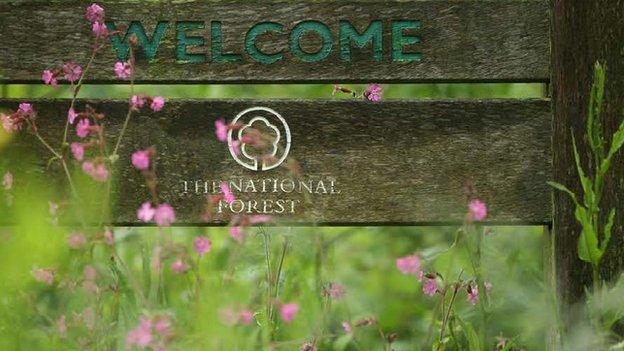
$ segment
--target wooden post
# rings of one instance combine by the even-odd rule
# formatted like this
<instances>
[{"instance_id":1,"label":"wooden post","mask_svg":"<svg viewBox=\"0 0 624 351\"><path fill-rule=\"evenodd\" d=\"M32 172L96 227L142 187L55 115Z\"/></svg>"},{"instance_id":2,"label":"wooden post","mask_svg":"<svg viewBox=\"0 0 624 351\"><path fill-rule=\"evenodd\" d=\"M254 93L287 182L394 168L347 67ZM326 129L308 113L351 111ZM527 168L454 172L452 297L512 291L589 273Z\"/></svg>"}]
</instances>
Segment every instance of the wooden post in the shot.
<instances>
[{"instance_id":1,"label":"wooden post","mask_svg":"<svg viewBox=\"0 0 624 351\"><path fill-rule=\"evenodd\" d=\"M623 117L624 97L624 0L595 0L589 1L551 0L552 62L552 99L554 116L553 141L553 164L555 181L566 185L576 193L582 194L574 162L571 135L571 129L576 138L581 156L584 162L588 161L589 149L585 143L585 125L594 65L597 60L607 65L606 98L603 115L605 134L610 138ZM554 195L554 218L555 256L558 289L562 304L567 307L580 300L584 294L584 287L591 283L591 267L578 259L577 245L580 229L574 217L574 205L565 194L557 191ZM602 278L609 280L617 277L624 266L624 179L624 158L619 154L607 178L602 206L606 210L617 207L617 217L609 250L603 260Z\"/></svg>"}]
</instances>

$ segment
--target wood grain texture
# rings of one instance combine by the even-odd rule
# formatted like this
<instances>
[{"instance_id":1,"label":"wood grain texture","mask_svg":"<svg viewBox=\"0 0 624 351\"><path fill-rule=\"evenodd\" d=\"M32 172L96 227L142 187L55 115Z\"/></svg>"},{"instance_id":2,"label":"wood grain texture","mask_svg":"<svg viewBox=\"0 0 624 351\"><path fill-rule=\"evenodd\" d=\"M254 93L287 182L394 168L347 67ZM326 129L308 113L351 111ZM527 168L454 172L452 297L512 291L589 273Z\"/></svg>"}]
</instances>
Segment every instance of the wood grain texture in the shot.
<instances>
[{"instance_id":1,"label":"wood grain texture","mask_svg":"<svg viewBox=\"0 0 624 351\"><path fill-rule=\"evenodd\" d=\"M553 142L555 146L553 156L555 180L571 189L578 194L583 194L578 178L573 154L571 129L574 133L585 168L589 169L590 150L585 141L586 122L590 90L593 79L593 69L596 61L601 61L607 68L605 99L603 110L604 135L609 139L621 122L624 105L624 62L621 51L624 40L624 0L605 0L574 2L559 0L551 0L553 48L552 55L553 74L552 80L554 119ZM564 304L573 304L585 297L585 287L591 285L592 278L590 265L581 261L577 254L577 244L581 229L575 218L573 202L564 193L555 193L554 204L554 214L555 254L559 293ZM610 208L616 207L616 218L608 250L601 263L601 274L603 279L618 279L624 267L624 189L624 159L621 152L612 163L612 168L605 178L603 197L600 207L606 216ZM575 320L568 320L570 326L574 324Z\"/></svg>"},{"instance_id":2,"label":"wood grain texture","mask_svg":"<svg viewBox=\"0 0 624 351\"><path fill-rule=\"evenodd\" d=\"M257 2L157 1L151 2L99 1L106 9L107 19L119 24L141 21L150 37L159 21L170 21L171 25L163 38L155 61L149 64L139 53L137 83L175 83L360 82L490 82L497 81L544 82L549 79L548 10L546 1L537 0L525 1L506 0L500 1L427 0L394 2L384 1L363 2L345 1L307 2ZM41 72L71 58L83 66L88 60L92 43L90 24L84 18L85 8L91 1L44 2L31 0L0 3L0 52L0 75L3 82L40 82ZM175 28L173 21L205 21L207 29L211 20L222 21L225 51L243 53L245 32L256 22L272 21L284 24L286 33L302 20L317 20L329 25L334 37L334 50L324 62L308 63L296 60L287 49L283 61L269 65L254 62L244 53L242 63L175 63ZM384 54L382 62L372 62L370 46L359 51L354 48L352 62L341 62L339 56L338 31L340 19L351 21L358 30L363 30L373 20L383 20L383 42ZM421 43L408 48L422 53L422 62L391 62L391 20L420 20L422 28L416 32L421 38ZM117 82L113 78L114 50L109 43L95 62L87 81L94 83ZM269 53L286 49L286 35L269 34L259 38L258 46ZM203 32L207 47L192 50L209 53L210 34L208 29ZM315 48L315 39L304 37L303 46Z\"/></svg>"},{"instance_id":3,"label":"wood grain texture","mask_svg":"<svg viewBox=\"0 0 624 351\"><path fill-rule=\"evenodd\" d=\"M117 179L114 217L117 224L135 224L136 208L149 197L141 174L130 166L129 156L132 151L152 145L158 149L157 165L161 199L172 203L177 209L180 223L199 223L205 195L182 194L181 180L212 180L244 178L284 178L289 176L284 168L261 172L246 170L232 159L225 145L214 138L214 121L221 117L230 120L241 111L253 106L266 106L279 112L289 124L292 134L292 148L290 156L300 164L303 179L333 179L341 194L302 196L295 193L285 197L302 201L294 216L281 216L280 220L293 223L348 224L360 225L457 223L464 219L467 202L462 188L467 180L474 181L480 197L489 204L491 223L527 224L550 223L550 191L545 182L551 178L550 154L551 122L549 100L435 101L390 101L374 104L361 101L313 101L194 100L168 102L164 111L158 113L142 112L133 117L121 148L120 171L114 175ZM59 141L69 101L35 101L39 127L46 139ZM89 101L90 105L107 115L106 128L110 140L118 132L128 104L120 101ZM24 135L13 142L12 149L44 151L30 135ZM19 160L21 166L42 169L47 158L42 156L35 165ZM0 108L17 108L18 101L0 100ZM239 194L242 198L253 199L271 198L276 195ZM52 166L50 181L61 178L60 170ZM80 110L85 103L81 101L78 105Z\"/></svg>"}]
</instances>

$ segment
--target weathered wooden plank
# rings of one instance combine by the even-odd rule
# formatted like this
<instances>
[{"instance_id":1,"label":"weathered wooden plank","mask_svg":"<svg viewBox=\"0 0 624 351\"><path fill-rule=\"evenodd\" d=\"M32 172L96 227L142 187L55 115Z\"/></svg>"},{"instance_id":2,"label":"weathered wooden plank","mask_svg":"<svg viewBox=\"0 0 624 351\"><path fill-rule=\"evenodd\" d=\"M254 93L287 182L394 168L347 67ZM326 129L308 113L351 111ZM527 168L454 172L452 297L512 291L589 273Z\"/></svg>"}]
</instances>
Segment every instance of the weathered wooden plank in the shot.
<instances>
[{"instance_id":1,"label":"weathered wooden plank","mask_svg":"<svg viewBox=\"0 0 624 351\"><path fill-rule=\"evenodd\" d=\"M162 39L151 63L139 52L137 81L146 83L335 82L444 82L467 81L548 81L549 75L548 16L546 1L486 1L429 0L425 1L375 2L332 1L320 2L248 2L166 1L158 2L100 1L106 10L106 18L124 32L133 20L144 26L148 40L152 40L157 27L162 30ZM0 4L0 52L0 75L3 82L39 82L43 70L72 59L83 66L88 60L92 46L91 25L84 18L85 7L91 2L69 1L50 3L38 1L20 1ZM115 51L110 41L95 62L88 82L114 82L113 66L116 61ZM341 29L341 20L345 27L352 26L362 34L366 28L381 35L380 46L373 50L372 39L360 50L353 42L341 48L340 32L349 40L347 29ZM249 55L255 45L245 45L245 38L251 28L262 22L271 21L284 26L280 33L275 32L275 26L257 37L255 47L269 55L283 52L283 59L270 63L276 56ZM321 36L313 31L293 34L293 29L305 21L320 21L306 28L327 30L329 55L323 55ZM309 52L321 51L319 62L303 62L314 57L303 54L293 54L289 39ZM188 40L188 47L176 51L179 36ZM349 59L341 59L341 50L352 51ZM219 53L239 53L240 57L220 57ZM379 62L374 60L376 52L383 59ZM221 40L217 35L219 27L221 31ZM237 62L223 62L232 59Z\"/></svg>"},{"instance_id":2,"label":"weathered wooden plank","mask_svg":"<svg viewBox=\"0 0 624 351\"><path fill-rule=\"evenodd\" d=\"M374 104L357 101L313 101L193 100L169 102L164 111L154 114L142 111L130 121L127 138L122 145L115 217L118 223L134 223L137 206L148 197L141 174L130 166L129 155L134 150L153 145L158 149L158 172L162 199L171 202L178 210L181 223L197 223L205 200L204 183L199 183L199 194L195 193L195 181L207 181L211 193L213 180L256 180L256 192L237 193L241 199L260 201L281 199L294 202L294 213L271 214L293 223L350 224L414 224L459 222L464 218L466 202L463 187L467 180L474 181L480 196L489 204L492 223L549 223L551 204L546 180L551 179L550 154L551 119L548 100L436 101L390 101ZM230 122L240 111L257 106L265 106L278 112L289 126L292 138L289 157L300 163L303 182L314 180L313 189L318 190L318 180L323 180L328 194L288 193L290 176L284 167L263 171L252 171L235 162L224 143L217 142L214 135L214 121L222 116ZM35 101L39 128L48 140L60 139L69 101ZM106 114L106 131L114 134L118 131L128 105L124 101L90 101L91 105ZM38 148L32 137L20 138L14 146L18 148ZM273 179L286 182L286 188L273 192ZM0 108L16 108L17 101L1 100ZM266 192L262 192L259 182L269 178ZM261 110L246 117L260 116L273 118ZM188 193L184 193L184 181L188 181ZM43 158L37 167L44 167Z\"/></svg>"}]
</instances>

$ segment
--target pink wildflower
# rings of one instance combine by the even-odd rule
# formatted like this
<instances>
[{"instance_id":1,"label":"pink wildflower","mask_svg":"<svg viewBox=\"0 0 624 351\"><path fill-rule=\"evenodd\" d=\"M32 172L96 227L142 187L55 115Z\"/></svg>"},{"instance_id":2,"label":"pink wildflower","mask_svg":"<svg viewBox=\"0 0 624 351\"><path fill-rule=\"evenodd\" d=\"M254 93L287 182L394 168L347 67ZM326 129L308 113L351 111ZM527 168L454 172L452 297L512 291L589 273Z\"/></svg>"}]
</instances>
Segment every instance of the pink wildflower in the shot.
<instances>
[{"instance_id":1,"label":"pink wildflower","mask_svg":"<svg viewBox=\"0 0 624 351\"><path fill-rule=\"evenodd\" d=\"M273 217L269 215L254 215L249 218L250 224L254 225L255 224L261 224L271 222L273 219Z\"/></svg>"},{"instance_id":2,"label":"pink wildflower","mask_svg":"<svg viewBox=\"0 0 624 351\"><path fill-rule=\"evenodd\" d=\"M103 235L105 243L110 246L113 246L115 242L114 235L113 231L109 228L106 228Z\"/></svg>"},{"instance_id":3,"label":"pink wildflower","mask_svg":"<svg viewBox=\"0 0 624 351\"><path fill-rule=\"evenodd\" d=\"M239 156L241 153L241 141L239 140L233 140L232 142L231 149L234 155L235 155Z\"/></svg>"},{"instance_id":4,"label":"pink wildflower","mask_svg":"<svg viewBox=\"0 0 624 351\"><path fill-rule=\"evenodd\" d=\"M90 124L89 119L85 118L83 118L77 123L76 128L76 133L78 137L83 138L87 137L89 135L90 131Z\"/></svg>"},{"instance_id":5,"label":"pink wildflower","mask_svg":"<svg viewBox=\"0 0 624 351\"><path fill-rule=\"evenodd\" d=\"M169 317L165 315L166 316L159 316L155 318L154 317L153 324L154 328L158 334L162 335L163 336L167 336L171 334L171 321Z\"/></svg>"},{"instance_id":6,"label":"pink wildflower","mask_svg":"<svg viewBox=\"0 0 624 351\"><path fill-rule=\"evenodd\" d=\"M77 113L76 113L74 108L72 106L68 111L67 118L68 116L68 122L71 124L73 124L77 116Z\"/></svg>"},{"instance_id":7,"label":"pink wildflower","mask_svg":"<svg viewBox=\"0 0 624 351\"><path fill-rule=\"evenodd\" d=\"M126 347L131 350L133 347L144 348L148 347L152 341L152 322L146 317L142 317L138 326L134 329L129 332L126 338Z\"/></svg>"},{"instance_id":8,"label":"pink wildflower","mask_svg":"<svg viewBox=\"0 0 624 351\"><path fill-rule=\"evenodd\" d=\"M66 319L65 315L61 315L56 321L56 327L59 334L61 338L65 338L66 336L67 330Z\"/></svg>"},{"instance_id":9,"label":"pink wildflower","mask_svg":"<svg viewBox=\"0 0 624 351\"><path fill-rule=\"evenodd\" d=\"M153 98L152 99L152 103L151 101L150 108L155 112L161 111L165 104L165 99L162 97L158 96Z\"/></svg>"},{"instance_id":10,"label":"pink wildflower","mask_svg":"<svg viewBox=\"0 0 624 351\"><path fill-rule=\"evenodd\" d=\"M178 259L173 262L172 261L171 267L172 271L179 274L186 272L189 268L189 267L182 259L178 258Z\"/></svg>"},{"instance_id":11,"label":"pink wildflower","mask_svg":"<svg viewBox=\"0 0 624 351\"><path fill-rule=\"evenodd\" d=\"M252 311L245 309L239 312L238 320L240 324L245 325L249 325L253 322L254 314Z\"/></svg>"},{"instance_id":12,"label":"pink wildflower","mask_svg":"<svg viewBox=\"0 0 624 351\"><path fill-rule=\"evenodd\" d=\"M289 304L284 304L280 306L280 313L282 320L286 323L290 323L293 321L297 314L299 309L299 305L296 303L287 303Z\"/></svg>"},{"instance_id":13,"label":"pink wildflower","mask_svg":"<svg viewBox=\"0 0 624 351\"><path fill-rule=\"evenodd\" d=\"M13 176L11 172L7 171L4 175L3 178L2 185L5 191L6 190L7 191L12 189L13 184L14 180Z\"/></svg>"},{"instance_id":14,"label":"pink wildflower","mask_svg":"<svg viewBox=\"0 0 624 351\"><path fill-rule=\"evenodd\" d=\"M95 166L94 171L90 174L92 178L96 181L100 182L104 182L108 179L109 175L109 172L105 165L101 163L100 163Z\"/></svg>"},{"instance_id":15,"label":"pink wildflower","mask_svg":"<svg viewBox=\"0 0 624 351\"><path fill-rule=\"evenodd\" d=\"M373 102L377 102L381 101L382 97L383 91L382 87L378 84L369 84L366 88L365 93L364 91L364 96L368 101Z\"/></svg>"},{"instance_id":16,"label":"pink wildflower","mask_svg":"<svg viewBox=\"0 0 624 351\"><path fill-rule=\"evenodd\" d=\"M487 208L486 204L482 201L477 199L470 201L469 208L469 212L471 220L477 221L481 221L485 219L487 216Z\"/></svg>"},{"instance_id":17,"label":"pink wildflower","mask_svg":"<svg viewBox=\"0 0 624 351\"><path fill-rule=\"evenodd\" d=\"M34 111L31 103L21 103L19 104L18 113L25 117L30 117L34 116Z\"/></svg>"},{"instance_id":18,"label":"pink wildflower","mask_svg":"<svg viewBox=\"0 0 624 351\"><path fill-rule=\"evenodd\" d=\"M150 202L144 202L141 206L137 211L137 217L140 221L145 222L149 222L154 218L156 211L152 206Z\"/></svg>"},{"instance_id":19,"label":"pink wildflower","mask_svg":"<svg viewBox=\"0 0 624 351\"><path fill-rule=\"evenodd\" d=\"M145 104L145 98L139 95L133 95L130 100L130 104L132 109L136 111L140 110Z\"/></svg>"},{"instance_id":20,"label":"pink wildflower","mask_svg":"<svg viewBox=\"0 0 624 351\"><path fill-rule=\"evenodd\" d=\"M342 323L342 327L344 331L344 332L348 334L352 332L353 329L352 328L351 324L347 321L343 321Z\"/></svg>"},{"instance_id":21,"label":"pink wildflower","mask_svg":"<svg viewBox=\"0 0 624 351\"><path fill-rule=\"evenodd\" d=\"M216 133L217 139L222 142L226 142L227 140L228 131L228 127L224 120L225 119L217 119L219 120L215 121Z\"/></svg>"},{"instance_id":22,"label":"pink wildflower","mask_svg":"<svg viewBox=\"0 0 624 351\"><path fill-rule=\"evenodd\" d=\"M236 241L240 243L242 243L244 239L244 233L242 227L238 226L231 226L229 232L230 236Z\"/></svg>"},{"instance_id":23,"label":"pink wildflower","mask_svg":"<svg viewBox=\"0 0 624 351\"><path fill-rule=\"evenodd\" d=\"M478 302L479 296L479 289L477 284L471 283L467 286L467 300L470 304L474 305Z\"/></svg>"},{"instance_id":24,"label":"pink wildflower","mask_svg":"<svg viewBox=\"0 0 624 351\"><path fill-rule=\"evenodd\" d=\"M119 79L126 79L130 77L133 73L133 68L131 64L127 62L116 62L114 69L116 76Z\"/></svg>"},{"instance_id":25,"label":"pink wildflower","mask_svg":"<svg viewBox=\"0 0 624 351\"><path fill-rule=\"evenodd\" d=\"M421 271L421 258L416 254L396 259L396 266L403 274L410 275L418 275Z\"/></svg>"},{"instance_id":26,"label":"pink wildflower","mask_svg":"<svg viewBox=\"0 0 624 351\"><path fill-rule=\"evenodd\" d=\"M87 7L85 18L90 22L102 22L104 18L104 13L105 15L104 9L96 3L94 3Z\"/></svg>"},{"instance_id":27,"label":"pink wildflower","mask_svg":"<svg viewBox=\"0 0 624 351\"><path fill-rule=\"evenodd\" d=\"M91 265L86 265L83 270L83 275L85 280L88 280L93 281L97 279L97 272L96 268Z\"/></svg>"},{"instance_id":28,"label":"pink wildflower","mask_svg":"<svg viewBox=\"0 0 624 351\"><path fill-rule=\"evenodd\" d=\"M199 236L195 238L194 243L194 248L197 253L201 256L205 255L207 253L211 250L212 244L211 240L208 238L204 236Z\"/></svg>"},{"instance_id":29,"label":"pink wildflower","mask_svg":"<svg viewBox=\"0 0 624 351\"><path fill-rule=\"evenodd\" d=\"M0 113L0 122L1 122L4 129L7 133L11 133L16 131L19 130L19 125L14 123L11 117L11 116L4 114Z\"/></svg>"},{"instance_id":30,"label":"pink wildflower","mask_svg":"<svg viewBox=\"0 0 624 351\"><path fill-rule=\"evenodd\" d=\"M77 142L73 142L70 146L71 151L75 159L79 161L82 161L84 157L84 152L85 152L83 144Z\"/></svg>"},{"instance_id":31,"label":"pink wildflower","mask_svg":"<svg viewBox=\"0 0 624 351\"><path fill-rule=\"evenodd\" d=\"M228 204L232 204L236 199L229 186L227 182L221 182L220 187L225 200Z\"/></svg>"},{"instance_id":32,"label":"pink wildflower","mask_svg":"<svg viewBox=\"0 0 624 351\"><path fill-rule=\"evenodd\" d=\"M139 170L148 170L150 166L150 154L148 150L138 150L132 154L132 162L133 166Z\"/></svg>"},{"instance_id":33,"label":"pink wildflower","mask_svg":"<svg viewBox=\"0 0 624 351\"><path fill-rule=\"evenodd\" d=\"M161 204L155 209L154 219L157 225L162 227L165 226L170 226L176 219L174 208L168 204Z\"/></svg>"},{"instance_id":34,"label":"pink wildflower","mask_svg":"<svg viewBox=\"0 0 624 351\"><path fill-rule=\"evenodd\" d=\"M433 296L437 293L438 289L438 285L436 279L432 278L427 278L424 283L423 286L423 293L428 296Z\"/></svg>"},{"instance_id":35,"label":"pink wildflower","mask_svg":"<svg viewBox=\"0 0 624 351\"><path fill-rule=\"evenodd\" d=\"M44 83L44 84L54 86L54 87L58 86L58 81L54 74L51 70L44 70L42 74L42 79Z\"/></svg>"},{"instance_id":36,"label":"pink wildflower","mask_svg":"<svg viewBox=\"0 0 624 351\"><path fill-rule=\"evenodd\" d=\"M68 81L72 83L73 83L79 80L82 74L82 68L78 65L73 62L69 62L62 65L62 69L64 73L64 78Z\"/></svg>"},{"instance_id":37,"label":"pink wildflower","mask_svg":"<svg viewBox=\"0 0 624 351\"><path fill-rule=\"evenodd\" d=\"M47 285L52 285L54 281L54 271L50 269L46 269L36 268L31 271L31 273L36 281L41 282Z\"/></svg>"},{"instance_id":38,"label":"pink wildflower","mask_svg":"<svg viewBox=\"0 0 624 351\"><path fill-rule=\"evenodd\" d=\"M69 235L67 239L67 243L70 248L75 250L80 249L86 245L87 241L87 239L84 234L80 233L73 233Z\"/></svg>"},{"instance_id":39,"label":"pink wildflower","mask_svg":"<svg viewBox=\"0 0 624 351\"><path fill-rule=\"evenodd\" d=\"M344 297L346 293L346 291L345 287L341 284L333 282L331 282L328 286L323 289L322 295L334 299L340 299Z\"/></svg>"},{"instance_id":40,"label":"pink wildflower","mask_svg":"<svg viewBox=\"0 0 624 351\"><path fill-rule=\"evenodd\" d=\"M92 31L94 35L98 38L101 37L105 37L109 35L108 30L106 26L103 22L93 22L92 27Z\"/></svg>"}]
</instances>

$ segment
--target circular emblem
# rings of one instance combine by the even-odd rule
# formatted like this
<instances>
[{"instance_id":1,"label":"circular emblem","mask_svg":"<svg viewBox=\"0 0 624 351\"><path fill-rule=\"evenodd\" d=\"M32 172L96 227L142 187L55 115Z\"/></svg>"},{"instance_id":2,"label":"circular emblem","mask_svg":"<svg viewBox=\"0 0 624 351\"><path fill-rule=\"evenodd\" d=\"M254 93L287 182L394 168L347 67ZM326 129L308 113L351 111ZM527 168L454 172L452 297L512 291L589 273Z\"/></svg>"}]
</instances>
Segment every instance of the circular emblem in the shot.
<instances>
[{"instance_id":1,"label":"circular emblem","mask_svg":"<svg viewBox=\"0 0 624 351\"><path fill-rule=\"evenodd\" d=\"M235 161L239 164L248 169L256 171L265 171L273 169L277 167L283 163L289 154L291 143L291 135L289 127L284 118L278 113L270 108L262 107L254 107L245 110L238 114L232 122L233 126L238 124L239 128L229 130L227 140L230 153Z\"/></svg>"}]
</instances>

